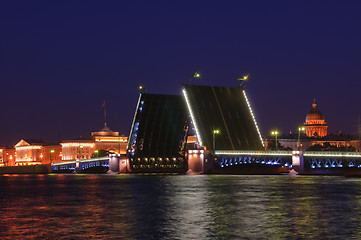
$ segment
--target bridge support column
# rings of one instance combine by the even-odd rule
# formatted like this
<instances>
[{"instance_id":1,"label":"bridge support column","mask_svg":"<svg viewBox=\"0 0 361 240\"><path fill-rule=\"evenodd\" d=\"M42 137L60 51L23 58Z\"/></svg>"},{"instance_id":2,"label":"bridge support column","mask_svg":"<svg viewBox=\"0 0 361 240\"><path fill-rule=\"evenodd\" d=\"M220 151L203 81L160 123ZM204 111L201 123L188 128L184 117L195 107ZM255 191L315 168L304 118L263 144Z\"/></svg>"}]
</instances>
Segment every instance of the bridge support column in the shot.
<instances>
[{"instance_id":1,"label":"bridge support column","mask_svg":"<svg viewBox=\"0 0 361 240\"><path fill-rule=\"evenodd\" d=\"M297 172L300 174L302 174L304 171L304 165L303 152L301 151L292 151L292 168Z\"/></svg>"},{"instance_id":2,"label":"bridge support column","mask_svg":"<svg viewBox=\"0 0 361 240\"><path fill-rule=\"evenodd\" d=\"M212 167L212 163L213 161L211 160L209 152L202 150L189 150L188 153L188 170L192 171L190 172L201 173L205 173L210 171Z\"/></svg>"},{"instance_id":3,"label":"bridge support column","mask_svg":"<svg viewBox=\"0 0 361 240\"><path fill-rule=\"evenodd\" d=\"M76 173L80 173L81 172L80 168L81 170L80 165L81 163L79 159L77 159L76 162L75 167L75 171Z\"/></svg>"},{"instance_id":4,"label":"bridge support column","mask_svg":"<svg viewBox=\"0 0 361 240\"><path fill-rule=\"evenodd\" d=\"M127 173L129 168L129 162L127 158L125 157L120 159L119 172L122 173Z\"/></svg>"},{"instance_id":5,"label":"bridge support column","mask_svg":"<svg viewBox=\"0 0 361 240\"><path fill-rule=\"evenodd\" d=\"M109 154L109 170L113 173L119 173L120 171L120 154Z\"/></svg>"},{"instance_id":6,"label":"bridge support column","mask_svg":"<svg viewBox=\"0 0 361 240\"><path fill-rule=\"evenodd\" d=\"M129 168L129 164L126 155L114 154L110 154L109 157L109 169L110 173L127 173Z\"/></svg>"}]
</instances>

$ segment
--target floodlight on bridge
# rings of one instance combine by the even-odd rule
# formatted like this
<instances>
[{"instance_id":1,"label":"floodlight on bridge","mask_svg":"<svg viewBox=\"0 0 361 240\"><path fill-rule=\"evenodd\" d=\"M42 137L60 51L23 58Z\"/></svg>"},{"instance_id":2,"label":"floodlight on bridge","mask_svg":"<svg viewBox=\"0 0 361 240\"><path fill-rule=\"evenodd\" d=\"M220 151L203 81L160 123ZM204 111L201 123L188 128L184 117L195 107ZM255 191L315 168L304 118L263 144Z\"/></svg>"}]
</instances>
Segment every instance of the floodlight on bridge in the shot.
<instances>
[{"instance_id":1,"label":"floodlight on bridge","mask_svg":"<svg viewBox=\"0 0 361 240\"><path fill-rule=\"evenodd\" d=\"M200 146L202 147L203 145L199 131L192 111L188 97L185 89L182 90L182 91L185 98L188 110L191 116L192 121L196 131L196 137Z\"/></svg>"},{"instance_id":2,"label":"floodlight on bridge","mask_svg":"<svg viewBox=\"0 0 361 240\"><path fill-rule=\"evenodd\" d=\"M246 94L246 93L244 89L243 92L245 98L250 112L254 123L258 134L261 141L263 147L265 147L260 131L255 117L252 110L250 103Z\"/></svg>"}]
</instances>

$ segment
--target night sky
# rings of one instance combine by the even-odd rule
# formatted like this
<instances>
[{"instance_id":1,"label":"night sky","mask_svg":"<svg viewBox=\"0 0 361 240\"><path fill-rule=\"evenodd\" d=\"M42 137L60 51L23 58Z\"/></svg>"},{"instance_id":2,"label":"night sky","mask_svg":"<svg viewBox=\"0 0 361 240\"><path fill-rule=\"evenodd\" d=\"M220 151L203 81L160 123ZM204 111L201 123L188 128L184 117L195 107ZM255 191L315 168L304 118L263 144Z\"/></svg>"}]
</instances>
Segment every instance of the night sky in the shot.
<instances>
[{"instance_id":1,"label":"night sky","mask_svg":"<svg viewBox=\"0 0 361 240\"><path fill-rule=\"evenodd\" d=\"M81 135L88 136L90 132L102 129L103 120L102 103L107 101L108 123L111 129L128 136L138 96L137 83L148 87L148 93L181 94L181 84L186 82L197 69L203 75L201 80L193 80L193 84L231 86L238 86L237 78L246 73L251 74L246 89L263 135L275 128L286 134L303 123L315 97L329 126L329 132L337 133L341 130L346 133L356 134L358 118L361 113L361 72L361 3L356 1L167 1L1 1L0 8L0 78L1 82L0 105L1 109L0 128L0 146L14 144L22 138L40 138L51 141L70 139Z\"/></svg>"}]
</instances>

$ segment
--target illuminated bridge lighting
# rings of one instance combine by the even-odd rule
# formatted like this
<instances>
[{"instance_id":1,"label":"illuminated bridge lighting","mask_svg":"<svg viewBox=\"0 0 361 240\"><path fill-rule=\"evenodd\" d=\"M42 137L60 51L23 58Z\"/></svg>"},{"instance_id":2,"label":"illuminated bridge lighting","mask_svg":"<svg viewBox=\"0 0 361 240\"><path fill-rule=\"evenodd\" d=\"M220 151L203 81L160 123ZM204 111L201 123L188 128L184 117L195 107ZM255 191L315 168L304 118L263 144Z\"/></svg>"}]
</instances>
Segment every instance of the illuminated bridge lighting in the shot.
<instances>
[{"instance_id":1,"label":"illuminated bridge lighting","mask_svg":"<svg viewBox=\"0 0 361 240\"><path fill-rule=\"evenodd\" d=\"M204 146L203 145L196 122L191 108L187 94L184 88L182 91L185 98L188 109L191 116L192 121L194 125L196 131L197 139L199 143L200 146Z\"/></svg>"},{"instance_id":2,"label":"illuminated bridge lighting","mask_svg":"<svg viewBox=\"0 0 361 240\"><path fill-rule=\"evenodd\" d=\"M292 156L292 152L280 151L242 151L215 151L215 154L218 155L242 155L259 156L263 156L261 155L268 156Z\"/></svg>"},{"instance_id":3,"label":"illuminated bridge lighting","mask_svg":"<svg viewBox=\"0 0 361 240\"><path fill-rule=\"evenodd\" d=\"M131 139L133 132L134 129L133 129L136 119L137 113L139 106L142 94L141 92L139 95L139 96L138 100L137 105L134 116L131 128L130 136L128 137L129 141L128 144L127 149L130 149L130 147L132 143L132 137ZM144 101L141 102L144 103Z\"/></svg>"},{"instance_id":4,"label":"illuminated bridge lighting","mask_svg":"<svg viewBox=\"0 0 361 240\"><path fill-rule=\"evenodd\" d=\"M265 147L260 131L256 120L254 115L250 104L245 91L244 89L243 92L245 98L250 112L252 117L258 133L260 139L263 147Z\"/></svg>"},{"instance_id":5,"label":"illuminated bridge lighting","mask_svg":"<svg viewBox=\"0 0 361 240\"><path fill-rule=\"evenodd\" d=\"M357 158L361 158L361 153L355 152L324 152L326 153L320 152L316 152L308 151L310 152L305 152L302 154L306 157L348 157L348 158L352 157Z\"/></svg>"}]
</instances>

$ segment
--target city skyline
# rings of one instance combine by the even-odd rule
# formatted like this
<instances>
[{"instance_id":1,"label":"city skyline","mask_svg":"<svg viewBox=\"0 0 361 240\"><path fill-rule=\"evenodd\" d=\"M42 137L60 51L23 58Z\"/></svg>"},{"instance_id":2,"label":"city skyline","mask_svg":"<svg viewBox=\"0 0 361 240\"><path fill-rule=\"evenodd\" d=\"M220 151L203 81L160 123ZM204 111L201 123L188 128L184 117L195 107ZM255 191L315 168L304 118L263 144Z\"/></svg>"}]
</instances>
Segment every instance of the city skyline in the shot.
<instances>
[{"instance_id":1,"label":"city skyline","mask_svg":"<svg viewBox=\"0 0 361 240\"><path fill-rule=\"evenodd\" d=\"M3 3L1 9L3 36L1 43L1 55L0 74L3 89L0 100L3 111L0 127L0 146L14 144L22 138L40 138L51 141L69 139L101 129L103 124L102 102L107 101L109 128L128 136L138 96L137 84L143 84L150 93L181 94L181 84L187 82L195 71L202 73L202 80L193 80L191 84L237 86L237 78L249 73L250 77L246 87L249 98L261 130L262 135L269 135L269 131L276 128L285 133L296 132L299 125L303 124L315 97L320 110L324 114L330 133L337 133L341 130L346 133L355 134L360 113L360 74L358 67L361 61L360 33L357 24L361 20L357 10L360 3L319 2L313 3L266 2L254 3L246 2L219 6L216 2L196 3L185 2L181 4L169 3L127 3L109 2L105 4L90 2L86 4L76 3L64 3L58 4L46 2L29 3L25 1Z\"/></svg>"}]
</instances>

